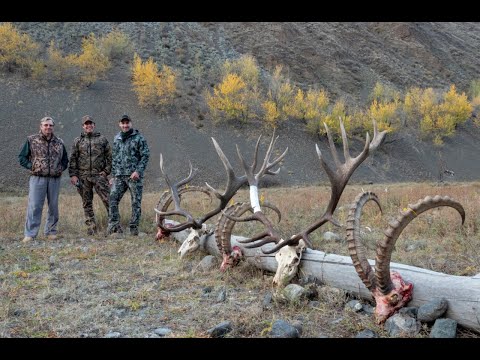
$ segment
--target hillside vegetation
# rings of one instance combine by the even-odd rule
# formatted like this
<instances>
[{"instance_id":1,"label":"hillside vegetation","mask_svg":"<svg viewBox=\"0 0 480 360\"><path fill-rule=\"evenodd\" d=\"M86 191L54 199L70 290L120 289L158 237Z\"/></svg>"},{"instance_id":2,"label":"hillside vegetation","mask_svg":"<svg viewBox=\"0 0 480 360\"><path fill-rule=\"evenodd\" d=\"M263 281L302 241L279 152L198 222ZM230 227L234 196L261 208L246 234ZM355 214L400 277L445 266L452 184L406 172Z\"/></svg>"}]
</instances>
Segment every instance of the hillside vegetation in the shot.
<instances>
[{"instance_id":1,"label":"hillside vegetation","mask_svg":"<svg viewBox=\"0 0 480 360\"><path fill-rule=\"evenodd\" d=\"M271 134L274 126L285 143L293 144L300 153L290 155L295 160L285 163L287 175L280 176L282 185L309 184L323 179L310 171L315 163L314 142L325 143L325 122L339 141L339 117L343 120L348 134L358 148L366 131L372 132L371 120L375 119L381 129L390 131L386 141L394 146L379 156L378 164L371 163L353 180L374 181L396 181L393 169L402 169L402 180L443 180L445 170L456 175L456 180L473 180L480 170L464 168L469 161L457 163L458 154L477 150L463 138L477 134L476 115L480 90L476 76L479 65L471 50L480 44L474 33L478 24L434 23L234 23L1 23L0 28L0 64L3 70L1 81L5 85L0 94L6 106L1 112L13 135L2 135L9 144L8 162L17 174L21 169L14 165L16 152L25 136L35 130L35 120L47 113L60 121L61 126L55 131L69 144L80 131L79 120L86 112L100 120L97 129L112 137L117 130L115 119L124 112L134 114L135 126L146 133L157 163L159 151L175 158L173 173L181 177L182 165L191 160L202 172L198 180L221 181L209 138L213 134L248 147L258 133ZM1 177L4 191L13 187L6 182L10 176ZM461 61L465 66L454 66L450 60L453 55L457 65ZM146 172L150 182L156 169ZM399 153L399 165L391 149ZM416 155L424 159L408 161ZM347 84L345 74L351 75Z\"/></svg>"}]
</instances>

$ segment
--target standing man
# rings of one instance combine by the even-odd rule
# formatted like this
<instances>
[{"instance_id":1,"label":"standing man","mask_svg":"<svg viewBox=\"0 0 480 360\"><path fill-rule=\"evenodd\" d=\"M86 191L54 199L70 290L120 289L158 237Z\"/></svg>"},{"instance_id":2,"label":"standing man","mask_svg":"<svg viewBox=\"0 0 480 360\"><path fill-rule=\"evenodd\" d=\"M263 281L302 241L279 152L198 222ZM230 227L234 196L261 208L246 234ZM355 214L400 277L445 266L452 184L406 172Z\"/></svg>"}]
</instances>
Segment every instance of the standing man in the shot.
<instances>
[{"instance_id":1,"label":"standing man","mask_svg":"<svg viewBox=\"0 0 480 360\"><path fill-rule=\"evenodd\" d=\"M110 204L109 221L107 234L118 233L123 233L120 223L119 203L128 188L131 196L131 218L129 224L130 234L135 236L138 235L138 229L141 213L141 204L143 189L143 180L144 174L149 158L149 149L146 141L143 135L137 130L132 128L132 119L127 115L123 115L119 121L120 132L115 136L113 144L112 172L110 196Z\"/></svg>"},{"instance_id":2,"label":"standing man","mask_svg":"<svg viewBox=\"0 0 480 360\"><path fill-rule=\"evenodd\" d=\"M104 205L108 215L109 207L109 182L107 176L111 173L112 153L111 147L106 137L95 131L95 122L91 116L85 115L82 119L82 124L83 132L79 137L75 138L71 149L71 153L69 161L69 174L73 185L77 186L77 190L82 198L83 207L85 216L85 224L89 227L87 231L88 235L95 235L97 231L96 221L93 209L93 190L94 188Z\"/></svg>"},{"instance_id":3,"label":"standing man","mask_svg":"<svg viewBox=\"0 0 480 360\"><path fill-rule=\"evenodd\" d=\"M44 229L44 233L50 241L57 239L57 226L59 218L58 203L60 188L60 180L62 173L68 166L68 156L63 141L54 135L54 121L52 117L47 116L40 120L40 131L39 133L28 136L18 157L20 165L30 170L28 205L24 233L25 237L22 241L26 243L37 237L39 231L44 203L46 196L48 204L48 210L47 217Z\"/></svg>"}]
</instances>

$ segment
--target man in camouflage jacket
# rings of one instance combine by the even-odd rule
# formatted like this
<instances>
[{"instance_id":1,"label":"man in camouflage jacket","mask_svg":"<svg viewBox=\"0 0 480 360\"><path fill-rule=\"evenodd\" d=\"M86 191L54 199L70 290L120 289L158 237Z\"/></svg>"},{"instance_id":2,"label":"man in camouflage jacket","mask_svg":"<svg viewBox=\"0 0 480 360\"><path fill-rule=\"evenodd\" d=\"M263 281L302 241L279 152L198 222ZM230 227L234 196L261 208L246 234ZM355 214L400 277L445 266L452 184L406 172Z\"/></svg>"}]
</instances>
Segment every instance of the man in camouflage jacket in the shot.
<instances>
[{"instance_id":1,"label":"man in camouflage jacket","mask_svg":"<svg viewBox=\"0 0 480 360\"><path fill-rule=\"evenodd\" d=\"M48 239L53 240L57 238L57 226L59 218L58 202L60 189L60 180L62 173L68 166L68 155L62 140L54 135L54 119L48 116L40 119L40 132L29 136L24 144L18 157L20 165L30 170L28 203L23 242L28 242L33 240L37 237L40 227L45 197L47 198L48 206L48 210L47 217L44 229L44 233Z\"/></svg>"},{"instance_id":2,"label":"man in camouflage jacket","mask_svg":"<svg viewBox=\"0 0 480 360\"><path fill-rule=\"evenodd\" d=\"M83 207L85 216L85 223L88 228L88 235L94 235L97 231L96 221L93 209L93 190L94 188L106 208L108 215L109 209L109 194L110 190L107 176L111 173L112 153L111 147L106 137L95 131L95 122L91 116L85 115L82 119L82 124L83 132L79 137L75 138L71 149L71 153L69 161L69 174L71 179L71 183L76 186L78 192L82 198Z\"/></svg>"},{"instance_id":3,"label":"man in camouflage jacket","mask_svg":"<svg viewBox=\"0 0 480 360\"><path fill-rule=\"evenodd\" d=\"M132 209L129 225L131 235L138 235L138 227L141 215L141 205L143 189L143 182L144 174L150 155L148 146L145 137L137 130L132 128L132 121L128 115L123 115L119 121L121 131L115 136L113 144L112 173L110 195L110 204L109 221L107 234L122 233L123 231L120 225L119 203L127 190L127 188L130 192Z\"/></svg>"}]
</instances>

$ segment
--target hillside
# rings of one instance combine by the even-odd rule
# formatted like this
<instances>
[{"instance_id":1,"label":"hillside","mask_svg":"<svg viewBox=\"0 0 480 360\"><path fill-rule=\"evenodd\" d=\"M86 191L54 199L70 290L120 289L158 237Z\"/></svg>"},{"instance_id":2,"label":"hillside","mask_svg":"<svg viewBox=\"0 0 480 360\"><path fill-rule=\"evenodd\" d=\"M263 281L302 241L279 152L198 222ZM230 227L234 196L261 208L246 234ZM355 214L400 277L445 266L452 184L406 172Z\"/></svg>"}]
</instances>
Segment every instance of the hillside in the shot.
<instances>
[{"instance_id":1,"label":"hillside","mask_svg":"<svg viewBox=\"0 0 480 360\"><path fill-rule=\"evenodd\" d=\"M167 169L176 180L187 175L189 159L199 170L194 183L208 182L221 188L225 183L225 173L209 137L214 137L222 147L235 168L239 170L234 144L238 144L247 157L251 156L258 134L263 133L267 138L272 134L257 122L248 126L231 124L213 125L201 99L201 90L212 78L211 70L225 59L252 53L266 73L279 63L286 66L293 81L304 87L315 84L325 88L334 98L343 97L353 103L363 103L377 80L401 90L413 86L445 88L454 82L460 91L466 91L471 80L477 78L480 71L480 59L477 55L480 49L479 23L132 23L25 23L14 24L32 36L34 40L45 43L55 39L64 51L78 51L83 36L93 32L100 36L116 27L128 34L142 57L152 56L157 61L182 70L181 85L187 94L176 99L174 108L164 114L140 108L131 89L128 63L117 64L104 79L82 91L72 92L60 86L45 88L13 74L0 74L0 120L3 125L0 141L4 157L4 169L0 174L0 191L26 189L28 174L18 165L17 155L26 136L38 130L38 120L48 113L57 120L56 133L65 140L68 148L81 131L80 118L87 113L97 118L97 129L112 139L118 130L117 118L127 112L134 120L134 125L146 135L152 154L147 172L146 190L157 191L165 186L158 167L160 151L164 154ZM455 173L451 180L465 181L479 179L480 165L476 158L480 148L480 131L470 120L439 150L409 131L387 136L384 145L358 169L352 178L352 182L435 181L439 179L440 157L447 168ZM277 177L269 179L267 185L291 186L324 183L328 181L315 154L315 142L330 157L325 139L308 135L301 124L288 121L278 129L279 140L277 148L280 152L288 145L289 152ZM363 145L364 138L351 139L351 153L356 154ZM194 67L200 63L206 68L203 77L195 78ZM62 180L66 186L69 180L65 175Z\"/></svg>"}]
</instances>

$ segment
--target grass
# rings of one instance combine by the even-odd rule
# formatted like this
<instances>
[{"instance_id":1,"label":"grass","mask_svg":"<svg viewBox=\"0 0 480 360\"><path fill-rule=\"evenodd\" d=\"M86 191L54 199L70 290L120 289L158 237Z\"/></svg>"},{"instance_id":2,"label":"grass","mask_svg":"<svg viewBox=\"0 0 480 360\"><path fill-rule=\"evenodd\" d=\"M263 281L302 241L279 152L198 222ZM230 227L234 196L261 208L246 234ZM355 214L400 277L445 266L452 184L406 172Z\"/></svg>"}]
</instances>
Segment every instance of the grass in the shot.
<instances>
[{"instance_id":1,"label":"grass","mask_svg":"<svg viewBox=\"0 0 480 360\"><path fill-rule=\"evenodd\" d=\"M61 194L60 201L59 241L48 241L42 237L29 244L21 244L27 197L9 194L0 197L0 216L3 220L0 232L0 337L102 337L117 330L124 337L151 337L156 328L167 327L172 330L170 337L206 337L208 329L226 320L233 322L233 330L227 337L267 337L269 329L275 320L300 321L303 327L302 337L350 337L367 328L374 330L382 337L388 337L385 331L374 323L371 317L344 310L350 295L341 290L323 286L318 287L318 303L313 307L304 302L290 305L273 300L268 309L263 306L264 297L272 291L272 274L243 264L222 274L217 268L201 271L196 266L206 254L198 251L181 260L177 254L178 245L171 242L155 242L154 208L161 194L146 193L142 205L141 236L112 239L103 236L87 237L80 197L75 194ZM472 276L480 272L480 217L480 183L432 184L427 183L415 184L402 184L347 186L335 214L340 223L345 223L350 203L362 189L377 192L383 208L383 215L370 203L365 206L361 224L373 230L365 235L368 258L374 258L374 242L400 210L428 195L448 195L462 204L467 212L464 226L455 210L448 208L435 209L421 215L408 226L397 241L392 261L456 275ZM330 195L330 187L320 186L304 188L270 188L261 191L267 200L277 205L282 213L282 221L277 225L284 236L290 236L312 223L322 214ZM346 241L324 241L322 234L328 230L344 236L344 230L327 225L311 234L315 249L348 256ZM197 215L206 211L206 198L189 196L183 198L184 205ZM100 231L105 231L107 219L102 203L95 196L94 207ZM236 224L233 233L244 236L251 235L260 229L258 223ZM120 205L122 225L127 228L130 213L130 203L127 195ZM459 328L458 337L480 337L475 333ZM248 191L243 190L235 197L239 202L248 199ZM225 302L217 301L218 294L223 290L227 293ZM418 337L428 337L429 331L425 326Z\"/></svg>"}]
</instances>

